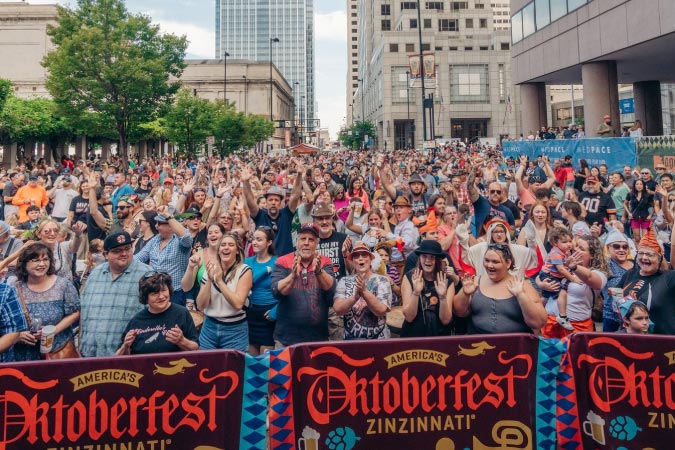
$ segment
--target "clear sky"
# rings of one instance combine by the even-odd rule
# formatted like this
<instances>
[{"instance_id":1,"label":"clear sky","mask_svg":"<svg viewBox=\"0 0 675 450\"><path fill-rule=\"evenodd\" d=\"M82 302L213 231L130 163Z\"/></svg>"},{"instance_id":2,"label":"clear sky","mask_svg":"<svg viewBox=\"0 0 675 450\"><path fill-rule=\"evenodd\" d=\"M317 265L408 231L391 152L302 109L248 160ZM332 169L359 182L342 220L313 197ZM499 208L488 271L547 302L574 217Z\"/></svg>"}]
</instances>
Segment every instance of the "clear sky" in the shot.
<instances>
[{"instance_id":1,"label":"clear sky","mask_svg":"<svg viewBox=\"0 0 675 450\"><path fill-rule=\"evenodd\" d=\"M315 29L316 37L315 60L315 74L316 96L318 104L318 116L321 120L321 126L329 128L333 139L344 122L345 110L347 55L347 33L346 4L345 0L314 0L315 8ZM187 35L189 41L188 58L215 58L215 0L126 0L127 7L131 12L147 14L165 31L181 35ZM27 0L31 4L47 4L76 5L75 0Z\"/></svg>"}]
</instances>

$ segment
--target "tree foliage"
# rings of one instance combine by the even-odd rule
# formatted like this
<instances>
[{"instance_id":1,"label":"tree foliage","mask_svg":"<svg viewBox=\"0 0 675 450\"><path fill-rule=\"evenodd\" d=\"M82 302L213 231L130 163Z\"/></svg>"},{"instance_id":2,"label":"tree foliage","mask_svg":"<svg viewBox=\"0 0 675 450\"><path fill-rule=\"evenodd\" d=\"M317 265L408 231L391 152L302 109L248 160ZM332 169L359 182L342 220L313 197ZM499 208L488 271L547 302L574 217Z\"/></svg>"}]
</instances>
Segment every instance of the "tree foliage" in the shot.
<instances>
[{"instance_id":1,"label":"tree foliage","mask_svg":"<svg viewBox=\"0 0 675 450\"><path fill-rule=\"evenodd\" d=\"M254 115L246 115L236 111L233 104L225 104L219 101L215 107L213 133L215 140L215 146L222 156L253 147L258 143L268 139L274 132L274 123L262 116Z\"/></svg>"},{"instance_id":2,"label":"tree foliage","mask_svg":"<svg viewBox=\"0 0 675 450\"><path fill-rule=\"evenodd\" d=\"M190 156L196 155L197 151L204 143L206 139L213 132L215 105L206 100L192 95L190 91L186 90L182 90L178 93L176 101L172 108L166 116L166 135L171 142L178 145L181 151Z\"/></svg>"},{"instance_id":3,"label":"tree foliage","mask_svg":"<svg viewBox=\"0 0 675 450\"><path fill-rule=\"evenodd\" d=\"M46 85L64 117L72 124L82 123L83 118L92 113L97 114L95 122L105 126L112 125L119 141L118 151L121 157L126 160L126 148L130 136L143 134L138 128L142 124L155 119L162 108L170 104L179 87L178 78L185 66L183 61L187 45L186 37L160 33L160 29L147 16L130 14L126 9L122 0L77 0L77 9L58 7L57 26L48 26L48 33L56 47L42 60L49 73ZM84 131L89 135L96 134L90 129Z\"/></svg>"},{"instance_id":4,"label":"tree foliage","mask_svg":"<svg viewBox=\"0 0 675 450\"><path fill-rule=\"evenodd\" d=\"M348 129L343 129L339 135L339 139L342 145L354 149L358 149L362 147L365 135L371 138L375 135L375 127L373 123L368 121L357 121Z\"/></svg>"},{"instance_id":5,"label":"tree foliage","mask_svg":"<svg viewBox=\"0 0 675 450\"><path fill-rule=\"evenodd\" d=\"M0 112L2 112L4 106L6 101L11 94L12 84L9 80L4 79L0 79Z\"/></svg>"}]
</instances>

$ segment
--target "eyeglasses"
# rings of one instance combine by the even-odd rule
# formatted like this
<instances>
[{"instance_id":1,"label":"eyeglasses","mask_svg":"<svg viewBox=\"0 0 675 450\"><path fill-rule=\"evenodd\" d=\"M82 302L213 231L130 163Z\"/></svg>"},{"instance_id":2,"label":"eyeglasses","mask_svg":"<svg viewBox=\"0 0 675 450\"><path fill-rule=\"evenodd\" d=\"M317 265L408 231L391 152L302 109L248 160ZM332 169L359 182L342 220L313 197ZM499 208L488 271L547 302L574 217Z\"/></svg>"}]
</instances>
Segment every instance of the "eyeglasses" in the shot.
<instances>
[{"instance_id":1,"label":"eyeglasses","mask_svg":"<svg viewBox=\"0 0 675 450\"><path fill-rule=\"evenodd\" d=\"M637 253L637 257L644 257L652 259L659 257L658 253L650 252L638 251Z\"/></svg>"},{"instance_id":2,"label":"eyeglasses","mask_svg":"<svg viewBox=\"0 0 675 450\"><path fill-rule=\"evenodd\" d=\"M55 228L51 228L53 229L43 229L42 232L44 234L58 234L59 230Z\"/></svg>"},{"instance_id":3,"label":"eyeglasses","mask_svg":"<svg viewBox=\"0 0 675 450\"><path fill-rule=\"evenodd\" d=\"M649 175L652 173L648 172L641 172L642 175Z\"/></svg>"},{"instance_id":4,"label":"eyeglasses","mask_svg":"<svg viewBox=\"0 0 675 450\"><path fill-rule=\"evenodd\" d=\"M51 261L50 259L45 257L46 258L37 258L29 260L30 263L36 264L43 263L47 264L51 263Z\"/></svg>"},{"instance_id":5,"label":"eyeglasses","mask_svg":"<svg viewBox=\"0 0 675 450\"><path fill-rule=\"evenodd\" d=\"M492 194L500 194L503 192L500 190L493 189L489 191L491 195Z\"/></svg>"},{"instance_id":6,"label":"eyeglasses","mask_svg":"<svg viewBox=\"0 0 675 450\"><path fill-rule=\"evenodd\" d=\"M611 244L610 247L615 250L627 250L629 249L629 245L625 244Z\"/></svg>"}]
</instances>

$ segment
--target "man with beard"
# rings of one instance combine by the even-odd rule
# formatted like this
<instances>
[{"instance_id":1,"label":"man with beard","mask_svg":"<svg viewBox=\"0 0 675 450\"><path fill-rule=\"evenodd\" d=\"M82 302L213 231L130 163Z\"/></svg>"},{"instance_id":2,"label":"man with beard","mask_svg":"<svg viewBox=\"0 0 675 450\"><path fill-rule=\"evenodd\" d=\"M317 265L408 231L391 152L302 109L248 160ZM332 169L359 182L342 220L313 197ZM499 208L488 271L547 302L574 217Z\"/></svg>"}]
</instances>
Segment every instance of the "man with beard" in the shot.
<instances>
[{"instance_id":1,"label":"man with beard","mask_svg":"<svg viewBox=\"0 0 675 450\"><path fill-rule=\"evenodd\" d=\"M122 172L116 172L114 176L113 183L114 189L111 195L111 200L113 207L113 213L117 212L118 203L119 199L125 196L131 195L135 193L133 189L130 185L126 183L126 175Z\"/></svg>"},{"instance_id":2,"label":"man with beard","mask_svg":"<svg viewBox=\"0 0 675 450\"><path fill-rule=\"evenodd\" d=\"M585 208L586 214L584 219L591 229L592 235L599 236L603 232L605 221L615 220L616 216L616 210L614 202L609 194L602 191L600 181L595 177L589 176L586 181L587 190L582 192L578 197L579 203Z\"/></svg>"},{"instance_id":3,"label":"man with beard","mask_svg":"<svg viewBox=\"0 0 675 450\"><path fill-rule=\"evenodd\" d=\"M367 339L382 339L390 337L389 330L386 325L386 314L391 306L392 297L391 284L387 276L374 274L371 267L371 261L376 257L362 241L355 245L348 258L352 263L355 271L354 275L344 277L339 281L334 298L334 307L337 314L343 317L345 333L344 340Z\"/></svg>"},{"instance_id":4,"label":"man with beard","mask_svg":"<svg viewBox=\"0 0 675 450\"><path fill-rule=\"evenodd\" d=\"M132 214L133 206L133 202L128 195L119 197L114 220L109 218L100 210L97 198L97 176L92 174L89 179L89 207L90 218L96 226L106 234L116 234L125 231L131 235L134 240L140 233L138 226L134 219Z\"/></svg>"},{"instance_id":5,"label":"man with beard","mask_svg":"<svg viewBox=\"0 0 675 450\"><path fill-rule=\"evenodd\" d=\"M411 211L412 207L409 200L405 197L399 196L393 204L394 213L397 220L397 224L392 232L385 236L392 249L391 265L395 267L402 278L404 274L405 259L416 247L419 234L418 230L411 221Z\"/></svg>"},{"instance_id":6,"label":"man with beard","mask_svg":"<svg viewBox=\"0 0 675 450\"><path fill-rule=\"evenodd\" d=\"M600 137L606 137L604 138L613 137L615 133L611 123L611 118L608 114L603 117L603 122L598 126L596 130L596 134Z\"/></svg>"},{"instance_id":7,"label":"man with beard","mask_svg":"<svg viewBox=\"0 0 675 450\"><path fill-rule=\"evenodd\" d=\"M407 198L411 205L412 209L412 216L423 220L426 218L428 204L430 196L425 194L426 186L425 182L418 173L414 173L410 178L408 182L410 192L407 194ZM392 187L390 173L388 169L381 177L382 185L383 189L386 191L390 198L395 199L404 195L403 191L395 189Z\"/></svg>"},{"instance_id":8,"label":"man with beard","mask_svg":"<svg viewBox=\"0 0 675 450\"><path fill-rule=\"evenodd\" d=\"M2 195L5 204L4 213L4 218L9 218L13 214L18 214L19 208L11 203L17 192L23 185L26 177L24 173L18 172L10 176L11 181L5 184Z\"/></svg>"},{"instance_id":9,"label":"man with beard","mask_svg":"<svg viewBox=\"0 0 675 450\"><path fill-rule=\"evenodd\" d=\"M511 228L515 226L515 220L510 209L502 204L503 186L498 182L491 183L488 187L488 199L480 195L475 185L475 172L471 169L467 181L467 187L470 199L474 207L475 215L474 227L472 234L476 237L480 237L485 233L484 224L494 218L499 218L507 222Z\"/></svg>"},{"instance_id":10,"label":"man with beard","mask_svg":"<svg viewBox=\"0 0 675 450\"><path fill-rule=\"evenodd\" d=\"M298 175L295 180L291 193L286 206L282 208L281 206L284 199L284 190L274 184L264 195L267 201L267 209L260 209L258 205L250 184L252 173L248 167L243 167L240 174L240 180L243 184L243 193L249 209L251 217L255 223L256 227L263 226L269 227L275 232L274 246L279 255L294 252L291 229L292 221L300 199L304 172L302 164L296 162Z\"/></svg>"},{"instance_id":11,"label":"man with beard","mask_svg":"<svg viewBox=\"0 0 675 450\"><path fill-rule=\"evenodd\" d=\"M324 341L328 340L328 309L332 306L335 287L335 279L333 275L333 265L330 259L318 254L319 229L314 223L304 223L298 232L297 251L289 253L278 258L273 269L271 287L272 293L279 302L277 310L277 319L274 334L275 344L277 348L304 342Z\"/></svg>"}]
</instances>

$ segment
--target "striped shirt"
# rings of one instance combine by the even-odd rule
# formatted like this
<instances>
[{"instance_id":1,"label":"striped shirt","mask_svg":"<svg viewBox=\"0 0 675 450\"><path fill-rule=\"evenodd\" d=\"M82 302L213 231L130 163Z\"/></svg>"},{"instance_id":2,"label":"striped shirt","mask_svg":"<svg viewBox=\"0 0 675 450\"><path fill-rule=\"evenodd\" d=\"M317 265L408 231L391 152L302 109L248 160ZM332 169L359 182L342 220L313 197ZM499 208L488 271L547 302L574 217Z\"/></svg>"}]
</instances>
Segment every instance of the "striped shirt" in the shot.
<instances>
[{"instance_id":1,"label":"striped shirt","mask_svg":"<svg viewBox=\"0 0 675 450\"><path fill-rule=\"evenodd\" d=\"M80 352L84 357L107 356L113 356L120 345L124 330L133 316L145 307L139 301L139 280L152 269L147 265L132 259L131 265L113 281L108 262L98 266L91 272L81 296L80 341Z\"/></svg>"}]
</instances>

